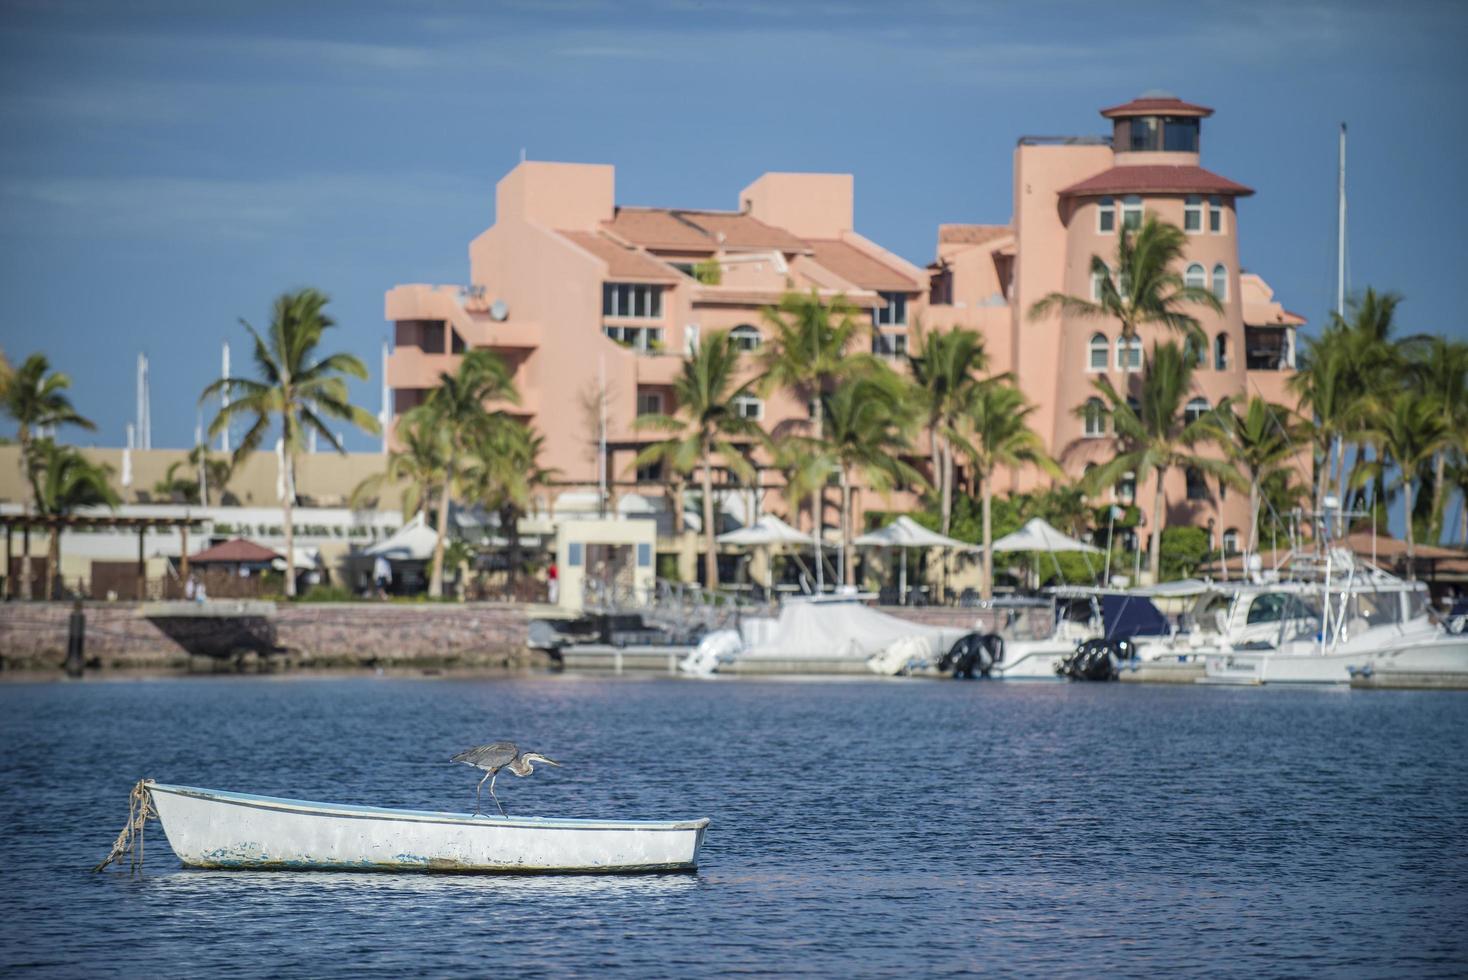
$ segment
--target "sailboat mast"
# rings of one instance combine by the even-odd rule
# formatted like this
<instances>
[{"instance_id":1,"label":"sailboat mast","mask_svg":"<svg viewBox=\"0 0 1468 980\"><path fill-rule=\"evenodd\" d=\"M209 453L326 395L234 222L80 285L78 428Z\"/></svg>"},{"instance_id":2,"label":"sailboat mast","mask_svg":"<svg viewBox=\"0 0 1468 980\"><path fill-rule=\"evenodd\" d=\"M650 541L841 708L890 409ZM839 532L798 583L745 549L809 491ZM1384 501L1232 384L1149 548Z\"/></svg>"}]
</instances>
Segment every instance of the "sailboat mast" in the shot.
<instances>
[{"instance_id":1,"label":"sailboat mast","mask_svg":"<svg viewBox=\"0 0 1468 980\"><path fill-rule=\"evenodd\" d=\"M1340 126L1339 137L1338 192L1338 234L1336 295L1335 310L1338 315L1344 317L1345 313L1344 306L1346 263L1346 139L1347 127L1343 121Z\"/></svg>"}]
</instances>

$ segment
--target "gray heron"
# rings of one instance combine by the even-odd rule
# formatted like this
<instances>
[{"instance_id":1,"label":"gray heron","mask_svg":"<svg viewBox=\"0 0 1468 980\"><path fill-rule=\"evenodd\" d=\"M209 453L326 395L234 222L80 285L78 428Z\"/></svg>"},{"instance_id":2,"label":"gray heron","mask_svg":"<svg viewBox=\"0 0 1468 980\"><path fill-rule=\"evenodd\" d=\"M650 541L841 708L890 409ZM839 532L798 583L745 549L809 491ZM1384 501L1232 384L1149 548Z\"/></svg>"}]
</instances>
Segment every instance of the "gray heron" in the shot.
<instances>
[{"instance_id":1,"label":"gray heron","mask_svg":"<svg viewBox=\"0 0 1468 980\"><path fill-rule=\"evenodd\" d=\"M489 790L502 816L508 816L494 792L494 782L499 771L506 768L518 777L525 777L533 773L533 763L540 762L559 768L561 764L537 752L520 750L514 742L501 741L471 748L453 756L450 761L463 763L486 772L476 788L476 815L481 814L482 791L485 781L489 780Z\"/></svg>"}]
</instances>

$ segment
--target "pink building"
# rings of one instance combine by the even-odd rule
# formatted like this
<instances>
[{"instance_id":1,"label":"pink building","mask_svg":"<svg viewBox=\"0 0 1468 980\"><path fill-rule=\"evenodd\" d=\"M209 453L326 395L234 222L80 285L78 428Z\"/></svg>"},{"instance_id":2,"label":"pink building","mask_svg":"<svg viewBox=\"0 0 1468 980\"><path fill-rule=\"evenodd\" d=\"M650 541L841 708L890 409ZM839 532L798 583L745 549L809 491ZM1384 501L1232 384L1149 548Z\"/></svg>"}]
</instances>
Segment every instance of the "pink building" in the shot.
<instances>
[{"instance_id":1,"label":"pink building","mask_svg":"<svg viewBox=\"0 0 1468 980\"><path fill-rule=\"evenodd\" d=\"M611 166L532 162L517 165L496 187L496 223L470 244L471 286L402 285L387 293L386 316L395 323L396 343L387 368L396 417L419 402L466 348L494 348L513 366L522 403L506 408L532 421L546 437L547 459L566 479L594 486L603 465L617 492L663 493L655 474L636 472L632 459L653 436L634 427L638 413L673 410L671 383L701 332L729 329L747 350L757 349L766 331L760 313L791 289L845 297L872 320L871 350L899 361L917 320L935 330L964 325L983 332L994 371L1011 371L1039 410L1035 421L1053 452L1076 474L1111 449L1104 428L1075 415L1103 373L1123 388L1140 362L1141 348L1122 350L1116 324L1053 317L1032 322L1026 311L1051 290L1090 295L1090 256L1113 257L1119 230L1151 211L1188 231L1187 279L1217 292L1225 313L1198 312L1210 341L1199 376L1197 407L1258 392L1283 403L1300 318L1282 309L1264 281L1239 269L1237 202L1252 190L1200 167L1200 123L1212 110L1158 95L1103 111L1115 126L1112 138L1021 139L1015 153L1013 219L1007 225L944 225L939 229L937 261L921 269L858 234L853 227L853 178L842 174L767 173L739 193L732 211L618 206ZM1244 534L1247 501L1175 473L1168 484L1170 519ZM808 415L808 407L779 392L741 407L769 427ZM1025 471L1004 476L1009 489L1032 487L1041 476ZM599 451L601 394L606 400L606 459ZM889 501L867 495L861 505L885 508Z\"/></svg>"}]
</instances>

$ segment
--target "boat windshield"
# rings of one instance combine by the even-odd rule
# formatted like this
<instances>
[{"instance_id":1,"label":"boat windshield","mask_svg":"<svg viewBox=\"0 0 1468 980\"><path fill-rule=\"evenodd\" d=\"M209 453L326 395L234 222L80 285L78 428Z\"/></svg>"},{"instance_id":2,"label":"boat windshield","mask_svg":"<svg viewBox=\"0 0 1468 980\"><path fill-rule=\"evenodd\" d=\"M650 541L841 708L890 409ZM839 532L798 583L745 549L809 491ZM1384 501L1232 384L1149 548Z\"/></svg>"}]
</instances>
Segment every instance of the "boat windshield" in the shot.
<instances>
[{"instance_id":1,"label":"boat windshield","mask_svg":"<svg viewBox=\"0 0 1468 980\"><path fill-rule=\"evenodd\" d=\"M1396 624L1401 621L1401 608L1400 593L1395 591L1360 591L1343 594L1339 593L1331 595L1329 599L1332 621L1339 621L1344 603L1346 625L1355 633L1362 629Z\"/></svg>"}]
</instances>

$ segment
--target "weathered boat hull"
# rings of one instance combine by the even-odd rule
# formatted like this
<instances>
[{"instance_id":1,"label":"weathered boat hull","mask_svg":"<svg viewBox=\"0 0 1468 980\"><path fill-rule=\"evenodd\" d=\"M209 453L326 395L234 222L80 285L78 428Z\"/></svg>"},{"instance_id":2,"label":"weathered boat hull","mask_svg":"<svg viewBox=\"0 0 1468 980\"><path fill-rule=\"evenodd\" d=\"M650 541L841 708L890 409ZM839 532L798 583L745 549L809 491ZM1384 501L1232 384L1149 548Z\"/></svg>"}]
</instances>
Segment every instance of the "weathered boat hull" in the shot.
<instances>
[{"instance_id":1,"label":"weathered boat hull","mask_svg":"<svg viewBox=\"0 0 1468 980\"><path fill-rule=\"evenodd\" d=\"M185 865L199 868L501 873L624 873L694 871L708 821L647 822L498 817L316 803L163 784L149 783L153 803L173 851Z\"/></svg>"}]
</instances>

